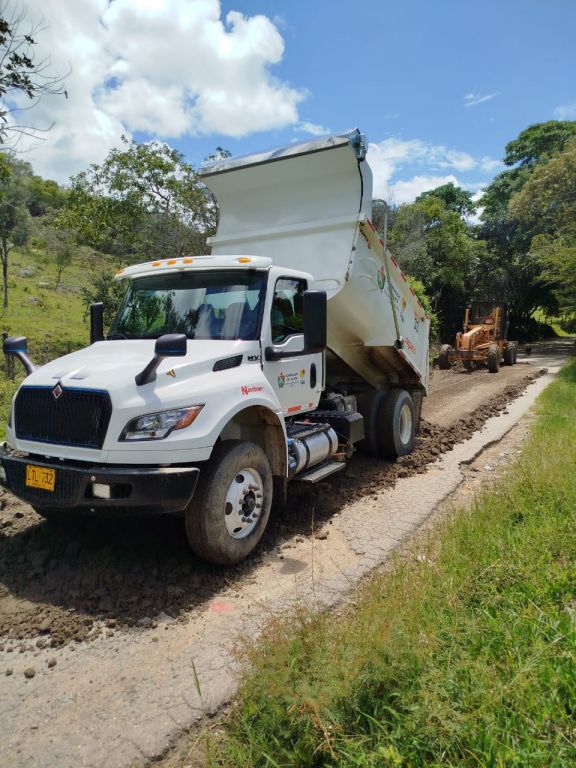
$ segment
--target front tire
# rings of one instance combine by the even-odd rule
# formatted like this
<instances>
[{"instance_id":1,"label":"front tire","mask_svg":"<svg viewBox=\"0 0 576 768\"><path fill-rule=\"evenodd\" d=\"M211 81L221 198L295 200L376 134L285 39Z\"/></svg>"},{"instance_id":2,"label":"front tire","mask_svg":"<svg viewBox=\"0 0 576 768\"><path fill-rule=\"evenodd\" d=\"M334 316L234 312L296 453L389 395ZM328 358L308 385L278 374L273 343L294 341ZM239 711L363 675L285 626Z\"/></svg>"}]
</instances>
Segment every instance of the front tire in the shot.
<instances>
[{"instance_id":1,"label":"front tire","mask_svg":"<svg viewBox=\"0 0 576 768\"><path fill-rule=\"evenodd\" d=\"M489 347L487 355L487 368L490 373L496 373L499 371L500 363L500 351L498 346L495 344Z\"/></svg>"},{"instance_id":2,"label":"front tire","mask_svg":"<svg viewBox=\"0 0 576 768\"><path fill-rule=\"evenodd\" d=\"M246 558L258 544L265 530L269 518L273 493L273 479L270 464L264 451L256 444L235 440L230 440L216 444L206 470L201 475L196 494L185 512L185 526L190 547L197 556L204 560L221 565L232 565Z\"/></svg>"},{"instance_id":3,"label":"front tire","mask_svg":"<svg viewBox=\"0 0 576 768\"><path fill-rule=\"evenodd\" d=\"M439 354L438 362L440 370L447 370L451 368L450 356L452 352L452 348L447 344L441 346Z\"/></svg>"}]
</instances>

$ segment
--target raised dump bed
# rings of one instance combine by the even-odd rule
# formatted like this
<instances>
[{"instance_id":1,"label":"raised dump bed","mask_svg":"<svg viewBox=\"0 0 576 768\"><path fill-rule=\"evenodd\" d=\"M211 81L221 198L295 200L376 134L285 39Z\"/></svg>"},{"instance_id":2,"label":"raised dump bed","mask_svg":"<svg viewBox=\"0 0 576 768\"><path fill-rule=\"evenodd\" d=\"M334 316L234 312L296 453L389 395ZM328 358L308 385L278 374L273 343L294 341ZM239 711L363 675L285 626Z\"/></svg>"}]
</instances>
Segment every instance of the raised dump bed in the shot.
<instances>
[{"instance_id":1,"label":"raised dump bed","mask_svg":"<svg viewBox=\"0 0 576 768\"><path fill-rule=\"evenodd\" d=\"M395 260L388 252L385 257L383 244L372 224L372 174L366 159L366 148L362 135L357 131L231 160L224 159L201 169L200 175L218 200L220 215L217 233L210 241L213 254L249 254L271 257L274 265L310 272L316 288L326 291L328 298L328 348L345 366L329 365L328 377L358 375L374 388L381 389L393 384L421 385L425 392L428 385L428 353L429 319Z\"/></svg>"}]
</instances>

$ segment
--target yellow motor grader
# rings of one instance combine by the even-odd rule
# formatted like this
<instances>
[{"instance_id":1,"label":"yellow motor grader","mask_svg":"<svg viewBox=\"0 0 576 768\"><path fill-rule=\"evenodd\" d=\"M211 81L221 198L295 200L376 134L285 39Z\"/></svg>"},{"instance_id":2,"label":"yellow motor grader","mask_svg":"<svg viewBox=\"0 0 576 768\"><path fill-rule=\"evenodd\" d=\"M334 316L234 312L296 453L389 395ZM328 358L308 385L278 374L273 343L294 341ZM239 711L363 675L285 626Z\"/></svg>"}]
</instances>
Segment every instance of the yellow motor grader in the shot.
<instances>
[{"instance_id":1,"label":"yellow motor grader","mask_svg":"<svg viewBox=\"0 0 576 768\"><path fill-rule=\"evenodd\" d=\"M508 325L508 305L500 303L484 301L475 301L466 309L463 330L456 335L456 347L446 344L442 346L439 355L439 368L444 370L450 368L453 363L460 361L470 370L484 363L492 374L498 372L501 362L511 366L516 363L518 343L507 339Z\"/></svg>"}]
</instances>

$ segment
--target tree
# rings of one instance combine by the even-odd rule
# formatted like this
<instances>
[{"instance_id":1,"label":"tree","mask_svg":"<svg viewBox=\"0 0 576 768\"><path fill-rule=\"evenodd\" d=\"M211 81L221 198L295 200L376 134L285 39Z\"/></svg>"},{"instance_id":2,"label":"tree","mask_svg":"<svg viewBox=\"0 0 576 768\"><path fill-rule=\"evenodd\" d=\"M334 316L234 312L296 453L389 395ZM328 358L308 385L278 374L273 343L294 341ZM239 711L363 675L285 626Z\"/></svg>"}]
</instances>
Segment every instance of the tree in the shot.
<instances>
[{"instance_id":1,"label":"tree","mask_svg":"<svg viewBox=\"0 0 576 768\"><path fill-rule=\"evenodd\" d=\"M49 224L43 227L43 233L40 239L46 250L53 254L57 275L55 289L59 289L64 271L72 264L76 249L75 237L71 232L53 226Z\"/></svg>"},{"instance_id":2,"label":"tree","mask_svg":"<svg viewBox=\"0 0 576 768\"><path fill-rule=\"evenodd\" d=\"M530 254L543 266L542 279L547 282L557 299L561 311L572 312L576 310L576 137L566 143L564 150L554 155L546 162L539 163L520 191L513 196L509 205L510 215L521 223L531 235Z\"/></svg>"},{"instance_id":3,"label":"tree","mask_svg":"<svg viewBox=\"0 0 576 768\"><path fill-rule=\"evenodd\" d=\"M7 0L1 0L0 5L0 144L10 143L13 149L24 134L38 137L38 132L49 128L35 128L29 125L13 123L10 118L11 114L22 110L22 95L34 106L43 95L67 95L62 77L58 74L50 71L50 62L46 58L35 62L33 49L37 42L37 35L41 33L45 27L41 24L26 24L26 11L13 5Z\"/></svg>"},{"instance_id":4,"label":"tree","mask_svg":"<svg viewBox=\"0 0 576 768\"><path fill-rule=\"evenodd\" d=\"M538 123L530 126L520 133L518 137L506 145L504 163L509 166L532 167L542 161L546 161L554 154L563 150L565 146L572 138L576 137L576 121L549 121L545 123Z\"/></svg>"},{"instance_id":5,"label":"tree","mask_svg":"<svg viewBox=\"0 0 576 768\"><path fill-rule=\"evenodd\" d=\"M66 191L59 186L56 181L43 179L39 176L33 175L26 180L27 192L27 207L30 214L33 218L45 216L58 210L64 205L66 197Z\"/></svg>"},{"instance_id":6,"label":"tree","mask_svg":"<svg viewBox=\"0 0 576 768\"><path fill-rule=\"evenodd\" d=\"M3 307L8 308L8 277L9 255L14 246L24 244L27 236L29 215L26 209L26 189L24 181L25 176L31 174L31 168L28 164L5 155L0 155L0 261L2 268L3 300Z\"/></svg>"},{"instance_id":7,"label":"tree","mask_svg":"<svg viewBox=\"0 0 576 768\"><path fill-rule=\"evenodd\" d=\"M75 231L81 242L108 253L121 255L129 261L149 260L161 257L176 257L186 254L198 254L204 251L206 237L214 231L217 213L215 201L189 164L185 162L181 153L160 142L139 143L123 138L126 149L113 149L101 165L95 165L74 177L63 208L57 220L59 225Z\"/></svg>"},{"instance_id":8,"label":"tree","mask_svg":"<svg viewBox=\"0 0 576 768\"><path fill-rule=\"evenodd\" d=\"M538 233L556 232L573 223L576 219L576 136L566 144L564 150L551 157L547 162L541 163L533 170L529 178L518 192L511 198L508 208L510 216L519 221L531 231Z\"/></svg>"},{"instance_id":9,"label":"tree","mask_svg":"<svg viewBox=\"0 0 576 768\"><path fill-rule=\"evenodd\" d=\"M416 203L426 200L432 197L439 199L444 203L446 210L457 213L461 217L470 216L476 212L477 205L472 199L472 193L454 185L451 181L434 189L425 192L416 198Z\"/></svg>"},{"instance_id":10,"label":"tree","mask_svg":"<svg viewBox=\"0 0 576 768\"><path fill-rule=\"evenodd\" d=\"M390 233L390 246L405 272L423 283L435 311L439 315L441 336L447 339L452 337L461 324L463 308L471 293L472 277L485 246L470 236L467 224L455 210L448 210L441 196L428 195L413 203L400 206L395 214Z\"/></svg>"},{"instance_id":11,"label":"tree","mask_svg":"<svg viewBox=\"0 0 576 768\"><path fill-rule=\"evenodd\" d=\"M518 218L519 207L511 207L511 201L517 197L540 168L561 152L576 135L576 121L551 121L530 126L519 134L517 138L507 144L504 161L510 168L497 175L486 189L480 202L482 223L479 235L486 243L490 262L494 265L496 281L502 291L501 298L510 301L512 331L526 329L535 308L540 307L549 310L554 307L556 300L550 281L543 276L543 262L530 247L535 233L534 222L525 217ZM527 192L527 196L518 199L527 201L529 197Z\"/></svg>"},{"instance_id":12,"label":"tree","mask_svg":"<svg viewBox=\"0 0 576 768\"><path fill-rule=\"evenodd\" d=\"M116 281L114 278L115 272L109 268L103 268L94 275L89 285L82 288L82 299L88 313L90 305L96 302L102 302L104 311L104 323L106 327L109 327L121 305L126 292L127 285L125 280Z\"/></svg>"}]
</instances>

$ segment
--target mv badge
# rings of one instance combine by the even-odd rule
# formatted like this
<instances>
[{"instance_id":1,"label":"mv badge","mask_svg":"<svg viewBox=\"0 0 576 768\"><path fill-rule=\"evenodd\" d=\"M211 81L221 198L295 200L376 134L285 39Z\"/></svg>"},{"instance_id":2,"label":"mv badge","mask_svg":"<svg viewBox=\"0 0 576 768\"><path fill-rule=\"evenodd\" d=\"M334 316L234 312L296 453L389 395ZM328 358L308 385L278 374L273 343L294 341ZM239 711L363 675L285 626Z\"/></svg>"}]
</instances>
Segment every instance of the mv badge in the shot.
<instances>
[{"instance_id":1,"label":"mv badge","mask_svg":"<svg viewBox=\"0 0 576 768\"><path fill-rule=\"evenodd\" d=\"M63 389L60 383L61 382L58 382L52 391L52 395L53 397L56 401L61 397L63 393Z\"/></svg>"}]
</instances>

